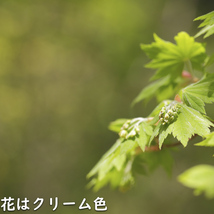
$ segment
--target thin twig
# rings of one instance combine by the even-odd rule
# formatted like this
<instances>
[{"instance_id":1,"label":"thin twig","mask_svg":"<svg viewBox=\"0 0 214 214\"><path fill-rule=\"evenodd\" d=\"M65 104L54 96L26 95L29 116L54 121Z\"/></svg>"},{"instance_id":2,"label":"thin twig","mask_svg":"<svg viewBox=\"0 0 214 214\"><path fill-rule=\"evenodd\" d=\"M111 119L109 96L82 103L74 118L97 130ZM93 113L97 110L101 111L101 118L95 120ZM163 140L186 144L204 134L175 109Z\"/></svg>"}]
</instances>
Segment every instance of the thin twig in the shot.
<instances>
[{"instance_id":1,"label":"thin twig","mask_svg":"<svg viewBox=\"0 0 214 214\"><path fill-rule=\"evenodd\" d=\"M158 144L156 145L150 146L146 146L145 148L145 152L150 152L159 151L164 148L169 148L176 147L182 145L182 143L178 141L179 142L177 142L170 144L163 144L161 149L160 149ZM139 147L137 147L135 151L136 156L137 155L143 153L142 149ZM197 135L193 135L189 140L189 141L195 138Z\"/></svg>"}]
</instances>

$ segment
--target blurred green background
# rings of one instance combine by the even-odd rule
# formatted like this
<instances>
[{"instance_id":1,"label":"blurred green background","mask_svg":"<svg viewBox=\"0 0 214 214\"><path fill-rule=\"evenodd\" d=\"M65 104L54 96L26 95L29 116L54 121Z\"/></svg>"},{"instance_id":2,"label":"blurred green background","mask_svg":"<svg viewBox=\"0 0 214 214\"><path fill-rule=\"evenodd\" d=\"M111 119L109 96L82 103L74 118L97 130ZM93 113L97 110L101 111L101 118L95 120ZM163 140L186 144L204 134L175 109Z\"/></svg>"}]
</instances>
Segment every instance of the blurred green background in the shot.
<instances>
[{"instance_id":1,"label":"blurred green background","mask_svg":"<svg viewBox=\"0 0 214 214\"><path fill-rule=\"evenodd\" d=\"M193 18L214 10L214 1L184 0L55 0L39 0L35 1L21 0L17 1L13 0L4 1L0 0L0 7L0 169L0 197L27 198L31 201L29 213L33 213L33 203L38 196L45 199L44 205L36 212L44 214L52 212L53 207L49 206L49 198L59 197L59 205L56 212L64 214L70 213L89 212L77 209L84 197L92 208L91 213L95 213L93 201L99 196L104 198L108 207L108 213L178 214L189 213L199 214L203 213L210 214L214 212L213 200L206 200L204 196L194 197L192 191L179 184L176 179L177 175L192 166L202 163L213 163L212 150L190 146L173 153L175 161L172 178L168 178L161 168L152 175L148 177L138 177L136 186L125 194L105 188L96 193L86 189L86 175L98 160L118 138L106 128L110 122L120 117L131 118L137 116L147 116L156 104L154 100L146 106L139 104L133 108L129 107L132 101L142 88L148 84L149 77L154 73L143 67L148 60L145 55L140 49L140 43L149 43L153 41L153 32L157 33L163 39L173 41L173 37L180 31L186 31L191 35L196 34L198 23L193 23ZM206 39L208 46L208 53L212 53L214 49L214 37ZM77 205L72 207L61 206L64 201L75 201ZM211 106L207 111L212 113ZM204 41L200 37L197 41Z\"/></svg>"}]
</instances>

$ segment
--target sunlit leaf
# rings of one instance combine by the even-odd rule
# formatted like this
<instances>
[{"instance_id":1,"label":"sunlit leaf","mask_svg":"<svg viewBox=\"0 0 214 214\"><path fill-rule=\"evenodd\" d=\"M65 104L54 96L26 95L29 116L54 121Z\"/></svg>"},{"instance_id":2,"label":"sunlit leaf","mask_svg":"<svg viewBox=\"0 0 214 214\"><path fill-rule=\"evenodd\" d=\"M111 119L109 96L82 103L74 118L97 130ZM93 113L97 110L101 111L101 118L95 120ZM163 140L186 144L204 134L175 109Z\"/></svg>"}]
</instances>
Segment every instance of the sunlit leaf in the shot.
<instances>
[{"instance_id":1,"label":"sunlit leaf","mask_svg":"<svg viewBox=\"0 0 214 214\"><path fill-rule=\"evenodd\" d=\"M212 54L212 55L206 58L204 66L207 67L213 64L214 62L214 54Z\"/></svg>"},{"instance_id":2,"label":"sunlit leaf","mask_svg":"<svg viewBox=\"0 0 214 214\"><path fill-rule=\"evenodd\" d=\"M182 89L182 98L185 104L205 114L206 113L204 108L205 104L206 103L210 103L214 102L214 74L205 74L203 78L201 80Z\"/></svg>"},{"instance_id":3,"label":"sunlit leaf","mask_svg":"<svg viewBox=\"0 0 214 214\"><path fill-rule=\"evenodd\" d=\"M160 131L159 138L159 146L160 150L164 141L170 133L171 135L172 133L174 124L173 123L168 125L162 126L161 127L159 133Z\"/></svg>"},{"instance_id":4,"label":"sunlit leaf","mask_svg":"<svg viewBox=\"0 0 214 214\"><path fill-rule=\"evenodd\" d=\"M151 99L154 96L158 94L158 92L160 92L164 86L168 86L170 82L170 80L169 76L167 76L163 78L152 83L143 89L139 94L134 100L132 103L132 105L133 105L141 101L146 99L147 100Z\"/></svg>"},{"instance_id":5,"label":"sunlit leaf","mask_svg":"<svg viewBox=\"0 0 214 214\"><path fill-rule=\"evenodd\" d=\"M214 147L214 132L211 133L205 137L207 138L199 143L195 144L197 146L203 146L210 147Z\"/></svg>"},{"instance_id":6,"label":"sunlit leaf","mask_svg":"<svg viewBox=\"0 0 214 214\"><path fill-rule=\"evenodd\" d=\"M105 160L112 154L117 150L121 143L121 139L118 139L114 145L103 155L99 161L91 170L87 175L87 178L89 178L96 174L99 170Z\"/></svg>"},{"instance_id":7,"label":"sunlit leaf","mask_svg":"<svg viewBox=\"0 0 214 214\"><path fill-rule=\"evenodd\" d=\"M131 152L137 147L137 143L133 140L127 140L122 143L121 144L120 154L122 154L126 153Z\"/></svg>"},{"instance_id":8,"label":"sunlit leaf","mask_svg":"<svg viewBox=\"0 0 214 214\"><path fill-rule=\"evenodd\" d=\"M143 122L144 123L140 124L139 129L140 129L139 133L139 137L136 140L138 144L142 150L143 151L145 151L146 146L150 143L149 142L150 137L153 133L153 128L149 125L147 123Z\"/></svg>"},{"instance_id":9,"label":"sunlit leaf","mask_svg":"<svg viewBox=\"0 0 214 214\"><path fill-rule=\"evenodd\" d=\"M179 113L176 120L170 124L162 125L160 126L158 131L159 133L159 141L160 147L161 147L164 141L169 134L171 134L180 141L183 145L183 146L187 146L188 141L190 140L192 136L196 134L200 136L204 137L210 133L210 131L209 127L213 126L213 123L212 123L207 119L199 112L194 109L182 104L178 104L180 105Z\"/></svg>"},{"instance_id":10,"label":"sunlit leaf","mask_svg":"<svg viewBox=\"0 0 214 214\"><path fill-rule=\"evenodd\" d=\"M198 70L203 71L203 64L206 57L205 48L201 43L195 42L193 37L189 36L186 32L180 32L175 38L176 44L171 43L160 39L156 34L154 37L155 41L151 44L147 45L141 45L141 47L152 61L146 65L146 67L158 70L152 79L158 79L165 76L169 75L174 78L180 76L183 70L185 65L188 61L192 63L193 68Z\"/></svg>"},{"instance_id":11,"label":"sunlit leaf","mask_svg":"<svg viewBox=\"0 0 214 214\"><path fill-rule=\"evenodd\" d=\"M204 192L207 197L209 198L213 198L214 196L214 168L213 166L205 165L199 165L189 169L183 173L178 177L179 181L184 185L191 188L195 189L194 193L197 195L198 195Z\"/></svg>"},{"instance_id":12,"label":"sunlit leaf","mask_svg":"<svg viewBox=\"0 0 214 214\"><path fill-rule=\"evenodd\" d=\"M195 21L199 20L203 20L203 21L199 26L199 28L204 27L194 36L197 37L198 37L202 35L203 34L205 34L204 37L205 38L209 37L210 35L214 34L214 11L213 11L209 13L198 17L195 19L193 20Z\"/></svg>"}]
</instances>

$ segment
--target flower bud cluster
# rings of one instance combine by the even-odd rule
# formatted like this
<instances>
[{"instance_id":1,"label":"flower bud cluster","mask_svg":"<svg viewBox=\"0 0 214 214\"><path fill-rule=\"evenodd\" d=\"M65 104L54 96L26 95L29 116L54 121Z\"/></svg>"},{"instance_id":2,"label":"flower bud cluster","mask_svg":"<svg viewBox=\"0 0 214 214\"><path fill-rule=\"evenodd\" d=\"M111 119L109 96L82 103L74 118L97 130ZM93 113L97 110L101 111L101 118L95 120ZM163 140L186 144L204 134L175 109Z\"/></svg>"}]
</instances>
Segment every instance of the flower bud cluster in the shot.
<instances>
[{"instance_id":1,"label":"flower bud cluster","mask_svg":"<svg viewBox=\"0 0 214 214\"><path fill-rule=\"evenodd\" d=\"M160 121L162 124L163 125L172 123L176 118L179 112L179 108L180 108L178 104L173 104L175 105L170 105L162 107L161 112L160 110L159 117Z\"/></svg>"},{"instance_id":2,"label":"flower bud cluster","mask_svg":"<svg viewBox=\"0 0 214 214\"><path fill-rule=\"evenodd\" d=\"M127 120L121 128L121 131L119 132L119 136L125 139L131 138L137 136L135 135L139 134L140 130L138 125L133 127L132 129L131 124L131 120Z\"/></svg>"}]
</instances>

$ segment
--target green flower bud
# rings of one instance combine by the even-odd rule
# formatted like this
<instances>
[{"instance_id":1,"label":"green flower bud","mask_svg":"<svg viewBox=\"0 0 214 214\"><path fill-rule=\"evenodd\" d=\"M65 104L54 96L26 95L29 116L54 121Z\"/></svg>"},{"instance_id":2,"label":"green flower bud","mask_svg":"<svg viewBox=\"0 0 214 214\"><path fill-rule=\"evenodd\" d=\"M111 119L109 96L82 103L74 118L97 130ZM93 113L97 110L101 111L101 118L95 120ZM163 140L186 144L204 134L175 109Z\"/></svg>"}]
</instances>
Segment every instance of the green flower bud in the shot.
<instances>
[{"instance_id":1,"label":"green flower bud","mask_svg":"<svg viewBox=\"0 0 214 214\"><path fill-rule=\"evenodd\" d=\"M173 115L174 117L178 115L177 111L176 113L175 111Z\"/></svg>"},{"instance_id":2,"label":"green flower bud","mask_svg":"<svg viewBox=\"0 0 214 214\"><path fill-rule=\"evenodd\" d=\"M174 105L171 110L174 112L176 112L176 107Z\"/></svg>"},{"instance_id":3,"label":"green flower bud","mask_svg":"<svg viewBox=\"0 0 214 214\"><path fill-rule=\"evenodd\" d=\"M119 134L120 137L125 138L126 138L127 134L127 131L126 130L122 130Z\"/></svg>"},{"instance_id":4,"label":"green flower bud","mask_svg":"<svg viewBox=\"0 0 214 214\"><path fill-rule=\"evenodd\" d=\"M170 109L169 109L167 113L171 116L172 115L175 113Z\"/></svg>"},{"instance_id":5,"label":"green flower bud","mask_svg":"<svg viewBox=\"0 0 214 214\"><path fill-rule=\"evenodd\" d=\"M161 110L160 113L162 116L165 112L165 110Z\"/></svg>"},{"instance_id":6,"label":"green flower bud","mask_svg":"<svg viewBox=\"0 0 214 214\"><path fill-rule=\"evenodd\" d=\"M164 116L164 115L166 112L166 111L162 109L164 108L162 108L159 114L159 118L165 117Z\"/></svg>"},{"instance_id":7,"label":"green flower bud","mask_svg":"<svg viewBox=\"0 0 214 214\"><path fill-rule=\"evenodd\" d=\"M128 126L127 121L123 126L122 128L124 129L128 129L129 125Z\"/></svg>"},{"instance_id":8,"label":"green flower bud","mask_svg":"<svg viewBox=\"0 0 214 214\"><path fill-rule=\"evenodd\" d=\"M170 114L166 113L164 119L167 120L169 119L169 115Z\"/></svg>"},{"instance_id":9,"label":"green flower bud","mask_svg":"<svg viewBox=\"0 0 214 214\"><path fill-rule=\"evenodd\" d=\"M135 130L138 134L140 132L140 128L137 126L135 129Z\"/></svg>"},{"instance_id":10,"label":"green flower bud","mask_svg":"<svg viewBox=\"0 0 214 214\"><path fill-rule=\"evenodd\" d=\"M136 133L133 129L129 134L128 136L130 137L134 137L136 134Z\"/></svg>"}]
</instances>

